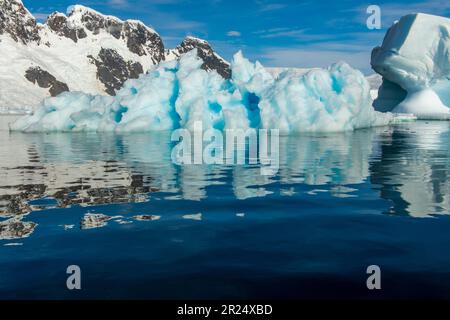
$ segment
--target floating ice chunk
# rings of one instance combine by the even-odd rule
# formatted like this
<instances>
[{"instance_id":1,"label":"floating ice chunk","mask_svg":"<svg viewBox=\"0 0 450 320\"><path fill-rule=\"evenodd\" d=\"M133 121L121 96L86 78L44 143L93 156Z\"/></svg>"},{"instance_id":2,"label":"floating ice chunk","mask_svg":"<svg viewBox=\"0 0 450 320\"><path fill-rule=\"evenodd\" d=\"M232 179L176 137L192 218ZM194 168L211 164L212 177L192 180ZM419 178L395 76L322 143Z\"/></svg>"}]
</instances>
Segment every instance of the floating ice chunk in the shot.
<instances>
[{"instance_id":1,"label":"floating ice chunk","mask_svg":"<svg viewBox=\"0 0 450 320\"><path fill-rule=\"evenodd\" d=\"M122 225L130 224L134 223L132 221L120 219L115 220L113 221L115 222Z\"/></svg>"},{"instance_id":2,"label":"floating ice chunk","mask_svg":"<svg viewBox=\"0 0 450 320\"><path fill-rule=\"evenodd\" d=\"M215 71L207 72L201 68L203 63L194 50L184 55L179 61L164 62L139 78L127 81L115 97L93 96L80 93L64 93L57 97L45 99L34 114L20 119L11 126L11 130L30 132L65 131L109 131L124 132L172 130L178 128L194 129L194 124L200 121L204 130L212 128L221 130L255 128L278 129L285 132L344 131L388 124L393 115L375 112L371 105L370 89L367 81L361 73L344 63L338 63L327 69L315 69L304 75L284 71L276 80L259 62L252 63L243 57L241 51L235 55L232 62L232 79L226 80Z\"/></svg>"},{"instance_id":3,"label":"floating ice chunk","mask_svg":"<svg viewBox=\"0 0 450 320\"><path fill-rule=\"evenodd\" d=\"M181 218L189 220L201 221L202 219L202 214L200 213L197 214L185 215Z\"/></svg>"},{"instance_id":4,"label":"floating ice chunk","mask_svg":"<svg viewBox=\"0 0 450 320\"><path fill-rule=\"evenodd\" d=\"M23 246L23 243L7 243L5 244L3 245L5 246Z\"/></svg>"},{"instance_id":5,"label":"floating ice chunk","mask_svg":"<svg viewBox=\"0 0 450 320\"><path fill-rule=\"evenodd\" d=\"M161 218L161 216L155 215L136 215L138 216L134 216L133 218L138 221L151 221L160 220Z\"/></svg>"}]
</instances>

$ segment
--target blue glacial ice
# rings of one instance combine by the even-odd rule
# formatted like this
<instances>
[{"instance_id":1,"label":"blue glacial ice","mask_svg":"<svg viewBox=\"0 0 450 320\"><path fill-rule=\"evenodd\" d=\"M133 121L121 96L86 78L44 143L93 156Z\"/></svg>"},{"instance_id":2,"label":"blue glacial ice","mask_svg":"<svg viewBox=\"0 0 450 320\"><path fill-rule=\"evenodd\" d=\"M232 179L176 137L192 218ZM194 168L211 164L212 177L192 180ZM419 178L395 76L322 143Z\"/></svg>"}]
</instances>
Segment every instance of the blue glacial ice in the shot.
<instances>
[{"instance_id":1,"label":"blue glacial ice","mask_svg":"<svg viewBox=\"0 0 450 320\"><path fill-rule=\"evenodd\" d=\"M201 69L202 62L194 50L184 55L179 61L163 62L138 79L128 80L115 96L94 96L78 92L64 93L59 96L45 99L33 114L20 119L11 126L11 130L29 132L72 131L101 131L132 132L172 130L179 128L193 129L196 122L201 121L204 129L213 128L221 130L238 128L243 129L251 128L280 129L281 133L296 132L338 132L388 124L392 118L391 113L380 113L373 109L369 85L362 73L341 62L333 65L327 69L315 69L300 77L289 71L284 72L276 78L269 74L259 62L253 63L244 58L241 52L236 53L231 63L233 77L229 80L224 79L214 71L209 73Z\"/></svg>"}]
</instances>

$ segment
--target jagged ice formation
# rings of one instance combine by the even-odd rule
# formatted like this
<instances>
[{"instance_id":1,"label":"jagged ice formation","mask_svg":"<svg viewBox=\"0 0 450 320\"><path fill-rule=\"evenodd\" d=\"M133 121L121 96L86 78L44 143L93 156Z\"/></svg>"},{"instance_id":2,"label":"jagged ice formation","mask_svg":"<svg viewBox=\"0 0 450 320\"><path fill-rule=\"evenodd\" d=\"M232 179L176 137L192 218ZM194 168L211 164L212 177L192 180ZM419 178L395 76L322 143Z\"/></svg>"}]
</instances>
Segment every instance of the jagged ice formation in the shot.
<instances>
[{"instance_id":1,"label":"jagged ice formation","mask_svg":"<svg viewBox=\"0 0 450 320\"><path fill-rule=\"evenodd\" d=\"M129 79L115 97L66 92L58 96L45 99L33 115L21 118L11 126L12 130L29 132L70 131L104 131L127 132L172 130L178 128L193 129L195 121L201 121L204 129L215 128L220 130L236 128L257 128L278 129L282 132L309 132L346 131L361 128L388 124L392 117L390 113L385 114L374 111L368 82L360 72L343 63L336 63L328 69L314 69L302 76L286 71L275 78L258 62L252 63L244 58L240 52L235 55L231 64L232 72L232 79L225 79L215 71L208 72L202 69L203 61L198 56L195 49L180 57L179 61L163 62L138 79Z\"/></svg>"}]
</instances>

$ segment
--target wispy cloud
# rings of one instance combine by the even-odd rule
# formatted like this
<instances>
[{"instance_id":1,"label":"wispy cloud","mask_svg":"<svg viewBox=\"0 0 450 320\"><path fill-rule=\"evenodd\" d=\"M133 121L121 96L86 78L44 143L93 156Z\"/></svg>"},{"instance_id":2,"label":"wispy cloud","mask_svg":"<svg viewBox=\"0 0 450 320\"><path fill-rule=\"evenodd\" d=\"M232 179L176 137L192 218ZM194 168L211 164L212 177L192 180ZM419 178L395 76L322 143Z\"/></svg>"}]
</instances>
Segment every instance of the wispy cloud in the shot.
<instances>
[{"instance_id":1,"label":"wispy cloud","mask_svg":"<svg viewBox=\"0 0 450 320\"><path fill-rule=\"evenodd\" d=\"M159 29L166 30L178 30L186 32L192 32L196 30L197 29L201 29L204 25L202 22L190 20L185 20L175 16L168 15L166 21L171 21L167 23L166 23L159 28Z\"/></svg>"},{"instance_id":2,"label":"wispy cloud","mask_svg":"<svg viewBox=\"0 0 450 320\"><path fill-rule=\"evenodd\" d=\"M179 31L186 34L192 32L200 31L205 28L205 23L191 19L184 18L180 12L171 8L181 1L177 0L152 0L152 1L139 6L134 6L130 0L109 0L109 6L115 6L115 9L120 9L125 10L130 15L144 15L148 16L152 27L163 32L168 31Z\"/></svg>"},{"instance_id":3,"label":"wispy cloud","mask_svg":"<svg viewBox=\"0 0 450 320\"><path fill-rule=\"evenodd\" d=\"M266 12L278 10L282 9L288 6L284 3L271 3L266 0L254 0L255 3L258 7L258 11L261 12Z\"/></svg>"},{"instance_id":4,"label":"wispy cloud","mask_svg":"<svg viewBox=\"0 0 450 320\"><path fill-rule=\"evenodd\" d=\"M396 16L394 17L398 18L403 15L410 13L414 13L418 12L438 14L445 15L445 11L446 12L450 10L450 2L441 0L431 0L423 2L410 2L406 4L392 4L380 5L381 9L382 15L386 15L389 17Z\"/></svg>"},{"instance_id":5,"label":"wispy cloud","mask_svg":"<svg viewBox=\"0 0 450 320\"><path fill-rule=\"evenodd\" d=\"M288 5L285 4L277 3L274 3L270 4L266 4L261 6L260 11L261 12L266 12L270 11L279 10L284 8Z\"/></svg>"},{"instance_id":6,"label":"wispy cloud","mask_svg":"<svg viewBox=\"0 0 450 320\"><path fill-rule=\"evenodd\" d=\"M108 5L112 7L117 9L124 8L129 6L129 4L127 0L109 0L108 3Z\"/></svg>"},{"instance_id":7,"label":"wispy cloud","mask_svg":"<svg viewBox=\"0 0 450 320\"><path fill-rule=\"evenodd\" d=\"M359 69L365 73L372 73L370 65L370 57L372 49L377 45L381 43L384 33L380 32L373 33L369 32L357 32L345 34L338 38L325 40L321 42L313 42L308 44L277 47L268 47L264 48L261 54L263 62L269 66L284 67L301 67L305 68L316 67L326 67L338 61L345 61L354 67ZM315 34L318 38L322 37L325 39L326 35Z\"/></svg>"},{"instance_id":8,"label":"wispy cloud","mask_svg":"<svg viewBox=\"0 0 450 320\"><path fill-rule=\"evenodd\" d=\"M227 32L227 36L232 37L239 37L241 36L241 32L233 30Z\"/></svg>"},{"instance_id":9,"label":"wispy cloud","mask_svg":"<svg viewBox=\"0 0 450 320\"><path fill-rule=\"evenodd\" d=\"M285 27L283 28L275 28L264 30L259 30L252 33L262 39L280 39L285 38L299 42L323 41L335 38L335 35L321 33L321 34L314 33L311 29L303 28L289 28Z\"/></svg>"},{"instance_id":10,"label":"wispy cloud","mask_svg":"<svg viewBox=\"0 0 450 320\"><path fill-rule=\"evenodd\" d=\"M260 33L259 36L261 38L278 38L283 37L296 38L300 36L304 36L306 31L305 29L287 28L279 28L275 29L272 29L265 32Z\"/></svg>"},{"instance_id":11,"label":"wispy cloud","mask_svg":"<svg viewBox=\"0 0 450 320\"><path fill-rule=\"evenodd\" d=\"M428 1L420 1L416 2L414 1L406 3L396 3L380 4L382 24L384 28L390 27L393 22L401 18L402 16L413 13L426 13L445 16L450 12L450 2L446 0L430 0ZM341 12L351 12L355 13L355 21L365 24L367 18L366 7L361 6L351 9L344 10Z\"/></svg>"}]
</instances>

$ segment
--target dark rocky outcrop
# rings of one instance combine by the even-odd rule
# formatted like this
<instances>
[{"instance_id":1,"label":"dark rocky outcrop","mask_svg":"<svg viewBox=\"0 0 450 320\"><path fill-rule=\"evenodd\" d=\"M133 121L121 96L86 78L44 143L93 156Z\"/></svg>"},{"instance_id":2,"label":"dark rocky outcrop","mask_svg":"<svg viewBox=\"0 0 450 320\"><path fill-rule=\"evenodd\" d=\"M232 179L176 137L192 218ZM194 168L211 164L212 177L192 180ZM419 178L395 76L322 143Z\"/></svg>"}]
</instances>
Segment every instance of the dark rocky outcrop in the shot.
<instances>
[{"instance_id":1,"label":"dark rocky outcrop","mask_svg":"<svg viewBox=\"0 0 450 320\"><path fill-rule=\"evenodd\" d=\"M122 23L117 19L109 17L104 16L92 10L83 10L83 8L74 9L69 15L69 17L77 10L82 10L81 21L84 26L95 35L100 33L101 30L105 30L112 35L117 39L120 39L121 35L122 27Z\"/></svg>"},{"instance_id":2,"label":"dark rocky outcrop","mask_svg":"<svg viewBox=\"0 0 450 320\"><path fill-rule=\"evenodd\" d=\"M146 26L141 23L137 22L125 22L123 28L123 36L127 41L127 45L130 51L141 56L146 55L146 52L150 52L153 63L156 64L164 60L165 58L164 50L164 46L162 40L158 34L150 31Z\"/></svg>"},{"instance_id":3,"label":"dark rocky outcrop","mask_svg":"<svg viewBox=\"0 0 450 320\"><path fill-rule=\"evenodd\" d=\"M0 3L0 35L7 33L17 42L21 42L26 44L32 41L40 41L40 38L36 21L34 18L23 5L20 0L2 0Z\"/></svg>"},{"instance_id":4,"label":"dark rocky outcrop","mask_svg":"<svg viewBox=\"0 0 450 320\"><path fill-rule=\"evenodd\" d=\"M135 79L139 77L139 75L143 73L143 68L141 64L137 62L127 61L113 49L106 49L102 48L99 53L97 58L90 56L89 57L94 65L95 64L97 68L97 77L104 85L108 94L115 95L115 91L121 88L126 80L131 79Z\"/></svg>"},{"instance_id":5,"label":"dark rocky outcrop","mask_svg":"<svg viewBox=\"0 0 450 320\"><path fill-rule=\"evenodd\" d=\"M68 85L58 80L48 72L44 70L39 67L30 67L25 74L26 79L33 83L38 85L42 88L49 88L49 91L52 97L56 96L65 91L69 91Z\"/></svg>"},{"instance_id":6,"label":"dark rocky outcrop","mask_svg":"<svg viewBox=\"0 0 450 320\"><path fill-rule=\"evenodd\" d=\"M83 28L76 28L78 29L70 28L68 25L67 17L59 13L52 13L48 18L46 22L50 29L54 31L57 34L64 37L69 38L76 42L80 39L86 38L87 34Z\"/></svg>"},{"instance_id":7,"label":"dark rocky outcrop","mask_svg":"<svg viewBox=\"0 0 450 320\"><path fill-rule=\"evenodd\" d=\"M187 37L183 42L172 51L177 57L192 50L196 48L198 56L204 61L202 68L207 71L216 70L220 75L226 79L231 78L231 70L230 65L216 54L208 42L203 40L192 37Z\"/></svg>"}]
</instances>

